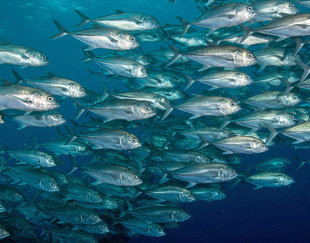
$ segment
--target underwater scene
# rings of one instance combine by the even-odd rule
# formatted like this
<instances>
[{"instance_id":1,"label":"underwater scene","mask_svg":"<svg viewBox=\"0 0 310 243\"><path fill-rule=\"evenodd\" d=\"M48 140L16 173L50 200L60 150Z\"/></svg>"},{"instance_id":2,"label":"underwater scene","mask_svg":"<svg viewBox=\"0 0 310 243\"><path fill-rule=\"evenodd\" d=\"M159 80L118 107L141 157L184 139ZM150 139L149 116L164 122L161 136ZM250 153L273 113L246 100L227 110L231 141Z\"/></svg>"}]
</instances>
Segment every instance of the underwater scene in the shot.
<instances>
[{"instance_id":1,"label":"underwater scene","mask_svg":"<svg viewBox=\"0 0 310 243\"><path fill-rule=\"evenodd\" d=\"M310 242L310 180L310 48L310 1L270 0L41 0L0 0L0 242L86 242L176 243L189 242Z\"/></svg>"}]
</instances>

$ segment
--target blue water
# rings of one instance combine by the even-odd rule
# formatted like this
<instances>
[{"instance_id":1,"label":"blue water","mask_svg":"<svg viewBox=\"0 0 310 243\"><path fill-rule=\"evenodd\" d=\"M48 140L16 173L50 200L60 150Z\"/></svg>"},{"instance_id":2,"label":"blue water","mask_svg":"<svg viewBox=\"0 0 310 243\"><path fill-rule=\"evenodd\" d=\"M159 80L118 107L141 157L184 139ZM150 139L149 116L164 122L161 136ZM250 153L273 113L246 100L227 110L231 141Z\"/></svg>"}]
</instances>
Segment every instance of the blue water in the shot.
<instances>
[{"instance_id":1,"label":"blue water","mask_svg":"<svg viewBox=\"0 0 310 243\"><path fill-rule=\"evenodd\" d=\"M306 150L293 151L289 146L282 144L273 147L267 152L257 155L242 156L244 164L253 164L265 158L276 157L285 157L293 161L287 173L292 176L296 182L290 186L276 189L268 188L254 190L252 185L240 183L235 189L225 188L227 198L221 201L207 202L197 202L181 205L189 210L192 215L190 219L180 224L179 228L166 230L166 236L160 238L136 237L129 240L133 243L144 242L167 242L174 243L189 242L193 243L208 242L310 242L309 228L310 224L310 196L309 192L310 184L309 178L310 166L306 165L299 170L295 170L299 164L293 155L298 154L305 159L309 159L310 152ZM154 16L160 23L179 24L175 16L181 16L186 19L192 20L201 15L192 0L179 0L174 4L169 4L167 0L62 0L35 0L31 1L19 0L0 0L0 37L12 43L32 47L41 51L50 58L50 65L43 67L29 67L18 71L24 77L35 77L43 74L48 71L77 81L87 88L94 90L99 89L103 81L108 88L114 87L113 80L100 76L90 77L85 64L78 61L83 57L81 50L83 44L69 36L55 40L48 39L58 31L51 19L57 19L69 30L73 30L80 19L72 10L76 8L93 17L102 16L113 13L116 8L126 11L143 12ZM0 145L12 148L22 148L26 145L33 145L33 136L41 143L50 140L57 132L56 128L27 128L18 132L16 123L10 121L0 126ZM61 105L60 111L64 114L65 118L73 118L77 112L70 100L66 100ZM10 65L0 65L0 77L13 81L14 79L10 69L17 67ZM156 49L164 43L141 44L144 50ZM199 90L200 86L196 83L192 90ZM70 163L67 158L63 157L66 164ZM87 121L85 117L78 122Z\"/></svg>"}]
</instances>

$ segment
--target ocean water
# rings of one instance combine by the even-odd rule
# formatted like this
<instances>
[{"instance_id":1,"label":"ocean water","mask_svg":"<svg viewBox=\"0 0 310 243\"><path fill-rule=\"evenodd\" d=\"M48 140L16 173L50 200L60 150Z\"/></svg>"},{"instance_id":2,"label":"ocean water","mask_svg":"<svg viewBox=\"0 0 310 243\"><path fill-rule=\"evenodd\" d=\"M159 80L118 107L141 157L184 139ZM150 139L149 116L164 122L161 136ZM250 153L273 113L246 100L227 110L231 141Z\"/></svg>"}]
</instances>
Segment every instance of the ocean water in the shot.
<instances>
[{"instance_id":1,"label":"ocean water","mask_svg":"<svg viewBox=\"0 0 310 243\"><path fill-rule=\"evenodd\" d=\"M191 213L192 217L188 220L179 224L178 228L166 229L166 236L155 238L141 236L127 237L109 240L111 242L119 240L135 243L147 243L166 242L173 243L190 242L194 243L207 242L309 242L310 210L309 178L310 168L308 164L297 170L299 162L293 155L298 155L307 161L310 156L310 152L306 150L294 150L289 143L281 143L270 147L269 151L261 154L241 155L242 163L248 165L257 163L266 158L279 157L288 158L292 163L286 173L294 178L295 183L287 187L253 190L254 186L246 183L239 183L234 189L229 185L225 187L226 199L219 201L207 202L201 201L181 205ZM85 63L78 62L83 58L82 49L85 45L73 38L68 36L55 40L49 38L57 32L53 19L60 21L69 31L73 30L80 19L72 9L77 9L92 17L104 16L112 13L117 9L130 12L142 12L153 16L162 24L180 24L175 16L181 16L185 19L192 20L201 15L193 0L178 0L173 5L166 0L29 0L0 0L0 38L15 44L31 47L41 51L50 59L50 65L41 67L29 67L22 69L12 65L0 65L0 77L12 81L16 80L10 70L15 69L24 77L29 78L43 75L45 71L51 72L63 77L67 77L78 82L88 89L95 90L102 90L101 82L110 90L117 88L117 80L98 75L90 76ZM10 120L4 124L0 125L0 143L2 147L15 148L23 148L34 144L33 136L40 143L51 140L57 132L57 128L28 128L17 131L18 125ZM66 119L73 119L78 111L68 99L61 103L59 110ZM142 50L146 52L167 45L160 41L159 43L142 43ZM197 82L187 92L191 94L198 94L205 86ZM65 165L60 169L66 172L71 165L68 157L62 156ZM88 117L83 116L78 122L90 121ZM89 64L95 69L100 69L94 64ZM188 119L188 114L179 113ZM309 57L305 56L305 60L308 61ZM106 238L101 242L108 242Z\"/></svg>"}]
</instances>

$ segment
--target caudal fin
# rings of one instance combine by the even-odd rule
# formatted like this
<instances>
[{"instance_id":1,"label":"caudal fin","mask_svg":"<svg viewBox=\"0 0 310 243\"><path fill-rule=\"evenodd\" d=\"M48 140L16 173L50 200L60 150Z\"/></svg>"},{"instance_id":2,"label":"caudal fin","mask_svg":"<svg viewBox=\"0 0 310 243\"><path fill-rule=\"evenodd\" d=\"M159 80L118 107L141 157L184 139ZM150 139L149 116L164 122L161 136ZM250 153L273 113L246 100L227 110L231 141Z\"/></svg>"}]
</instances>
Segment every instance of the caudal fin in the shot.
<instances>
[{"instance_id":1,"label":"caudal fin","mask_svg":"<svg viewBox=\"0 0 310 243\"><path fill-rule=\"evenodd\" d=\"M73 10L78 14L81 19L81 20L76 26L76 27L80 27L91 21L90 18L76 9Z\"/></svg>"},{"instance_id":2,"label":"caudal fin","mask_svg":"<svg viewBox=\"0 0 310 243\"><path fill-rule=\"evenodd\" d=\"M59 32L50 38L53 39L57 39L66 35L70 33L55 19L53 20L55 24L59 31Z\"/></svg>"},{"instance_id":3,"label":"caudal fin","mask_svg":"<svg viewBox=\"0 0 310 243\"><path fill-rule=\"evenodd\" d=\"M14 70L12 68L12 72L16 79L15 82L16 84L20 84L23 80L21 76Z\"/></svg>"},{"instance_id":4,"label":"caudal fin","mask_svg":"<svg viewBox=\"0 0 310 243\"><path fill-rule=\"evenodd\" d=\"M181 34L180 37L181 38L186 34L191 25L190 23L181 17L179 16L177 16L177 18L181 23L183 25L183 29Z\"/></svg>"},{"instance_id":5,"label":"caudal fin","mask_svg":"<svg viewBox=\"0 0 310 243\"><path fill-rule=\"evenodd\" d=\"M174 55L174 56L171 60L166 66L166 67L170 66L178 60L182 55L178 49L173 46L169 45L169 48L173 51Z\"/></svg>"}]
</instances>

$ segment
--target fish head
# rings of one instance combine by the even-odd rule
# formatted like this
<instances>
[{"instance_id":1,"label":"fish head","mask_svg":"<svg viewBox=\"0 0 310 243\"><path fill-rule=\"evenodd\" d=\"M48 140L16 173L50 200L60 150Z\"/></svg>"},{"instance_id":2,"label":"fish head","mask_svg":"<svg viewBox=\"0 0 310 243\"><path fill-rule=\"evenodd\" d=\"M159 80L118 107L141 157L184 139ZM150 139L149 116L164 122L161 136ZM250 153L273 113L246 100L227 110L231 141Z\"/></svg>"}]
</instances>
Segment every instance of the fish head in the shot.
<instances>
[{"instance_id":1,"label":"fish head","mask_svg":"<svg viewBox=\"0 0 310 243\"><path fill-rule=\"evenodd\" d=\"M58 185L55 180L51 177L50 176L46 176L42 178L41 179L39 183L40 187L43 191L53 192L56 192L60 190L59 186Z\"/></svg>"},{"instance_id":2,"label":"fish head","mask_svg":"<svg viewBox=\"0 0 310 243\"><path fill-rule=\"evenodd\" d=\"M282 101L285 106L292 106L296 105L301 102L301 99L295 94L293 93L289 93L281 96Z\"/></svg>"},{"instance_id":3,"label":"fish head","mask_svg":"<svg viewBox=\"0 0 310 243\"><path fill-rule=\"evenodd\" d=\"M131 71L132 76L134 76L136 78L144 78L148 76L146 68L142 65L138 64L140 65L133 65Z\"/></svg>"},{"instance_id":4,"label":"fish head","mask_svg":"<svg viewBox=\"0 0 310 243\"><path fill-rule=\"evenodd\" d=\"M156 96L154 100L155 107L161 110L165 110L170 107L170 104L168 100L162 96Z\"/></svg>"},{"instance_id":5,"label":"fish head","mask_svg":"<svg viewBox=\"0 0 310 243\"><path fill-rule=\"evenodd\" d=\"M0 202L0 213L6 212L7 210L3 202Z\"/></svg>"},{"instance_id":6,"label":"fish head","mask_svg":"<svg viewBox=\"0 0 310 243\"><path fill-rule=\"evenodd\" d=\"M222 182L223 180L223 182L231 180L237 177L238 176L237 172L233 169L228 167L228 168L223 166L223 167L219 169L218 175Z\"/></svg>"},{"instance_id":7,"label":"fish head","mask_svg":"<svg viewBox=\"0 0 310 243\"><path fill-rule=\"evenodd\" d=\"M82 223L86 224L90 224L92 225L98 223L102 221L100 217L95 213L93 212L89 212L87 211L83 213L81 219Z\"/></svg>"},{"instance_id":8,"label":"fish head","mask_svg":"<svg viewBox=\"0 0 310 243\"><path fill-rule=\"evenodd\" d=\"M55 109L59 107L59 105L55 99L55 98L48 94L49 93L41 92L35 92L35 93L33 96L33 102L36 110L42 111L45 110L51 110Z\"/></svg>"},{"instance_id":9,"label":"fish head","mask_svg":"<svg viewBox=\"0 0 310 243\"><path fill-rule=\"evenodd\" d=\"M120 206L120 204L114 199L109 197L105 197L103 200L104 207L107 209L114 210L119 208Z\"/></svg>"},{"instance_id":10,"label":"fish head","mask_svg":"<svg viewBox=\"0 0 310 243\"><path fill-rule=\"evenodd\" d=\"M47 111L43 116L44 123L49 126L58 126L63 124L67 121L63 118L62 114L56 111Z\"/></svg>"},{"instance_id":11,"label":"fish head","mask_svg":"<svg viewBox=\"0 0 310 243\"><path fill-rule=\"evenodd\" d=\"M85 144L80 143L76 145L75 148L75 152L79 154L88 154L86 153L90 152L90 148Z\"/></svg>"},{"instance_id":12,"label":"fish head","mask_svg":"<svg viewBox=\"0 0 310 243\"><path fill-rule=\"evenodd\" d=\"M5 229L7 228L1 224L0 227L0 240L5 238L9 236L10 236L10 234L8 230L9 229Z\"/></svg>"},{"instance_id":13,"label":"fish head","mask_svg":"<svg viewBox=\"0 0 310 243\"><path fill-rule=\"evenodd\" d=\"M8 193L7 200L7 201L11 201L18 202L25 201L23 195L20 193L16 191L12 193Z\"/></svg>"},{"instance_id":14,"label":"fish head","mask_svg":"<svg viewBox=\"0 0 310 243\"><path fill-rule=\"evenodd\" d=\"M127 134L123 135L120 139L120 144L124 150L127 150L134 149L138 148L142 146L137 137L132 134Z\"/></svg>"},{"instance_id":15,"label":"fish head","mask_svg":"<svg viewBox=\"0 0 310 243\"><path fill-rule=\"evenodd\" d=\"M93 229L96 233L101 234L108 233L109 231L109 229L106 223L102 222L99 224L93 225Z\"/></svg>"},{"instance_id":16,"label":"fish head","mask_svg":"<svg viewBox=\"0 0 310 243\"><path fill-rule=\"evenodd\" d=\"M94 191L91 191L87 193L86 197L88 202L93 203L101 203L103 200L99 194L100 193L98 193Z\"/></svg>"},{"instance_id":17,"label":"fish head","mask_svg":"<svg viewBox=\"0 0 310 243\"><path fill-rule=\"evenodd\" d=\"M79 98L83 97L87 95L85 89L80 85L76 83L71 83L68 88L69 90L69 96L75 98Z\"/></svg>"},{"instance_id":18,"label":"fish head","mask_svg":"<svg viewBox=\"0 0 310 243\"><path fill-rule=\"evenodd\" d=\"M245 66L243 67L255 65L257 63L257 59L254 54L253 54L249 51L245 49L239 49L235 54L235 55L234 59L236 64L239 66Z\"/></svg>"},{"instance_id":19,"label":"fish head","mask_svg":"<svg viewBox=\"0 0 310 243\"><path fill-rule=\"evenodd\" d=\"M277 178L277 185L280 186L286 186L291 184L295 182L295 180L291 177L287 175L283 174L284 175L279 175Z\"/></svg>"},{"instance_id":20,"label":"fish head","mask_svg":"<svg viewBox=\"0 0 310 243\"><path fill-rule=\"evenodd\" d=\"M129 170L124 170L121 174L121 180L124 185L135 186L142 184L143 182L137 173L133 171Z\"/></svg>"},{"instance_id":21,"label":"fish head","mask_svg":"<svg viewBox=\"0 0 310 243\"><path fill-rule=\"evenodd\" d=\"M141 27L143 27L143 29L148 30L156 29L161 28L161 26L157 20L151 16L147 15L143 15L140 17Z\"/></svg>"},{"instance_id":22,"label":"fish head","mask_svg":"<svg viewBox=\"0 0 310 243\"><path fill-rule=\"evenodd\" d=\"M132 34L127 33L123 33L120 35L119 44L120 48L124 50L129 50L137 48L141 45L139 43L136 39Z\"/></svg>"},{"instance_id":23,"label":"fish head","mask_svg":"<svg viewBox=\"0 0 310 243\"><path fill-rule=\"evenodd\" d=\"M141 65L146 66L150 65L151 62L150 61L148 57L146 56L145 56L138 54L137 56L136 54L135 60L141 64Z\"/></svg>"},{"instance_id":24,"label":"fish head","mask_svg":"<svg viewBox=\"0 0 310 243\"><path fill-rule=\"evenodd\" d=\"M240 72L237 72L236 75L236 81L239 87L240 86L246 86L252 83L253 83L253 82L252 78L248 75L244 73Z\"/></svg>"},{"instance_id":25,"label":"fish head","mask_svg":"<svg viewBox=\"0 0 310 243\"><path fill-rule=\"evenodd\" d=\"M237 112L241 109L237 102L230 99L222 99L221 101L220 99L219 106L220 110L223 114L227 115L228 114L232 114Z\"/></svg>"},{"instance_id":26,"label":"fish head","mask_svg":"<svg viewBox=\"0 0 310 243\"><path fill-rule=\"evenodd\" d=\"M29 57L31 65L34 66L44 66L49 64L49 60L46 55L45 55L40 52L34 50L30 50L25 54Z\"/></svg>"},{"instance_id":27,"label":"fish head","mask_svg":"<svg viewBox=\"0 0 310 243\"><path fill-rule=\"evenodd\" d=\"M300 11L298 9L292 2L288 1L280 1L277 8L277 12L280 14L286 14L291 15L296 14Z\"/></svg>"},{"instance_id":28,"label":"fish head","mask_svg":"<svg viewBox=\"0 0 310 243\"><path fill-rule=\"evenodd\" d=\"M171 90L167 93L166 97L167 96L169 100L175 100L184 99L186 97L185 93L180 90L173 90L175 89Z\"/></svg>"},{"instance_id":29,"label":"fish head","mask_svg":"<svg viewBox=\"0 0 310 243\"><path fill-rule=\"evenodd\" d=\"M215 190L217 191L214 191L214 196L213 194L214 198L214 199L218 200L222 200L226 198L226 196L224 192L219 190Z\"/></svg>"},{"instance_id":30,"label":"fish head","mask_svg":"<svg viewBox=\"0 0 310 243\"><path fill-rule=\"evenodd\" d=\"M242 4L242 3L236 7L236 13L235 11L236 17L241 23L242 23L246 22L254 18L257 13L258 13L256 9L251 6L247 4Z\"/></svg>"},{"instance_id":31,"label":"fish head","mask_svg":"<svg viewBox=\"0 0 310 243\"><path fill-rule=\"evenodd\" d=\"M202 154L198 155L197 155L195 159L195 162L198 163L210 163L211 162L210 159L206 156Z\"/></svg>"},{"instance_id":32,"label":"fish head","mask_svg":"<svg viewBox=\"0 0 310 243\"><path fill-rule=\"evenodd\" d=\"M253 137L253 139L250 143L251 151L255 152L256 153L261 153L267 151L268 149L267 145L262 141L258 139L254 139Z\"/></svg>"},{"instance_id":33,"label":"fish head","mask_svg":"<svg viewBox=\"0 0 310 243\"><path fill-rule=\"evenodd\" d=\"M152 223L148 225L147 224L147 229L145 229L146 233L151 236L158 237L164 236L165 234L164 230L163 229L159 224Z\"/></svg>"},{"instance_id":34,"label":"fish head","mask_svg":"<svg viewBox=\"0 0 310 243\"><path fill-rule=\"evenodd\" d=\"M276 116L277 122L280 125L278 126L284 127L288 127L294 125L297 119L296 119L294 115L286 112L281 112Z\"/></svg>"},{"instance_id":35,"label":"fish head","mask_svg":"<svg viewBox=\"0 0 310 243\"><path fill-rule=\"evenodd\" d=\"M191 216L188 212L182 209L177 209L173 211L172 215L169 216L169 221L170 219L171 217L171 222L182 222L190 218Z\"/></svg>"},{"instance_id":36,"label":"fish head","mask_svg":"<svg viewBox=\"0 0 310 243\"><path fill-rule=\"evenodd\" d=\"M53 172L52 175L53 177L56 181L58 185L64 185L69 184L68 178L63 174L58 172Z\"/></svg>"},{"instance_id":37,"label":"fish head","mask_svg":"<svg viewBox=\"0 0 310 243\"><path fill-rule=\"evenodd\" d=\"M182 192L179 193L177 197L177 200L181 202L192 202L192 201L196 200L192 193L188 190L187 189L183 189Z\"/></svg>"}]
</instances>

